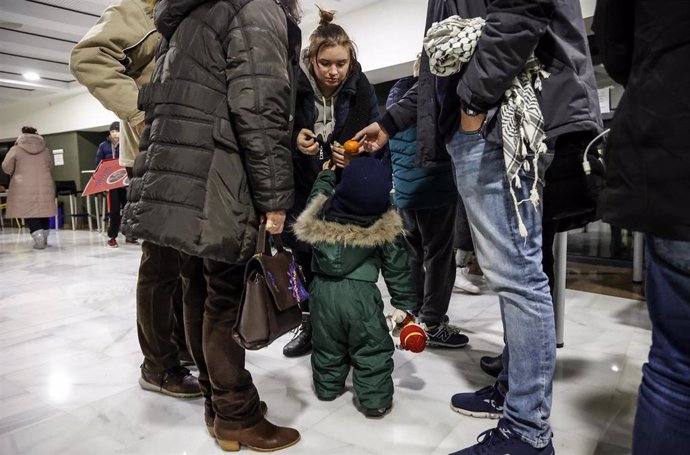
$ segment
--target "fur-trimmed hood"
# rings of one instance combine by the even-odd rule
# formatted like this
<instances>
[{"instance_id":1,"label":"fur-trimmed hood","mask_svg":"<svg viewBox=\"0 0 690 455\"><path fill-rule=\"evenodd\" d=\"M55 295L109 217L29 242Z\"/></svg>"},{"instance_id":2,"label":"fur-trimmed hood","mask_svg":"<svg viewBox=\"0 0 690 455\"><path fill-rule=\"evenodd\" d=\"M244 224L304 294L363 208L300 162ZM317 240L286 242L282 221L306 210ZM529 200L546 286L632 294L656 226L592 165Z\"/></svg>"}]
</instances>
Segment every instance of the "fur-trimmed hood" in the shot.
<instances>
[{"instance_id":1,"label":"fur-trimmed hood","mask_svg":"<svg viewBox=\"0 0 690 455\"><path fill-rule=\"evenodd\" d=\"M343 224L325 220L320 216L323 208L329 198L323 194L318 194L310 201L307 207L297 219L293 226L294 233L298 239L312 245L319 242L323 242L332 244L341 243L347 246L370 248L374 248L393 241L402 233L403 227L401 218L394 210L390 210L382 215L372 226L364 227L352 224Z\"/></svg>"}]
</instances>

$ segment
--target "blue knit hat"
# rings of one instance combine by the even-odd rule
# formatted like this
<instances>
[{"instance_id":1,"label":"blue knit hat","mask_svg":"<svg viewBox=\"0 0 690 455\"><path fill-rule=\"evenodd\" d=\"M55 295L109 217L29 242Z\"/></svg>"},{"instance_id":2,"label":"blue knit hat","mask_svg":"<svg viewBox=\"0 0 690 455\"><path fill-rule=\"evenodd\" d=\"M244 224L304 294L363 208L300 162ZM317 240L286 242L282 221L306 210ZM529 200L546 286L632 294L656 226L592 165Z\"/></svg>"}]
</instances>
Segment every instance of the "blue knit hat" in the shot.
<instances>
[{"instance_id":1,"label":"blue knit hat","mask_svg":"<svg viewBox=\"0 0 690 455\"><path fill-rule=\"evenodd\" d=\"M391 168L380 160L369 156L361 156L351 160L348 166L343 170L341 181L336 187L330 206L333 211L344 214L349 214L361 216L377 216L386 212L390 205L390 193L392 186L392 173Z\"/></svg>"}]
</instances>

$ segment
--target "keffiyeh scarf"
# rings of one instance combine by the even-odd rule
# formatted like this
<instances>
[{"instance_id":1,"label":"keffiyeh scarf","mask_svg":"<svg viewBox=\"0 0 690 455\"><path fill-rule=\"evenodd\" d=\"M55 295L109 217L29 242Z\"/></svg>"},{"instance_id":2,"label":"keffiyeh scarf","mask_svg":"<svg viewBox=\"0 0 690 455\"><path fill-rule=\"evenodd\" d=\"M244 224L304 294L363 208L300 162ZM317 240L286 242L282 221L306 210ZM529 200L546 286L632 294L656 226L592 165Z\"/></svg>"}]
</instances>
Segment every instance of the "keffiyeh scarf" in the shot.
<instances>
[{"instance_id":1,"label":"keffiyeh scarf","mask_svg":"<svg viewBox=\"0 0 690 455\"><path fill-rule=\"evenodd\" d=\"M521 188L522 184L518 172L522 168L529 172L533 166L534 175L538 175L538 157L547 151L543 116L536 95L541 89L541 81L549 76L536 58L532 56L504 94L500 108L505 168L510 184L510 192L514 202L521 236L526 237L527 231L519 211L519 204L530 201L535 208L539 205L539 196L537 188L538 178L534 179L529 198L518 201L515 192L515 188ZM434 23L427 33L424 43L425 50L428 55L431 73L437 76L449 76L460 72L463 64L469 62L475 51L485 23L485 19L479 18L464 19L457 16L452 16L440 22Z\"/></svg>"}]
</instances>

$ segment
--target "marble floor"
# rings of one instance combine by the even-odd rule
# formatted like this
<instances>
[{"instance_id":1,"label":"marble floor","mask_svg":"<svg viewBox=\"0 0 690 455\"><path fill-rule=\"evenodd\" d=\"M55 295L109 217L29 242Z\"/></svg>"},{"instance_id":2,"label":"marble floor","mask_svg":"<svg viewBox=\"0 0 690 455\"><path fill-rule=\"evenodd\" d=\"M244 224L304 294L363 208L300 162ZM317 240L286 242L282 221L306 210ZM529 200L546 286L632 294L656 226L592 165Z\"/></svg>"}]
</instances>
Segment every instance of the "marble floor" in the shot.
<instances>
[{"instance_id":1,"label":"marble floor","mask_svg":"<svg viewBox=\"0 0 690 455\"><path fill-rule=\"evenodd\" d=\"M137 383L141 358L136 335L134 293L140 250L137 246L107 249L102 234L66 230L51 233L49 249L34 252L29 235L8 228L0 234L0 455L84 454L218 454L223 453L205 431L201 400L180 400L141 390ZM262 398L269 404L268 418L278 424L294 426L302 432L302 441L282 454L446 454L472 444L479 433L494 426L496 422L461 416L448 407L452 393L474 390L492 382L478 367L480 356L497 352L503 341L497 301L494 295L469 296L455 293L448 315L470 335L470 345L460 350L428 350L419 354L395 352L395 404L392 413L382 420L366 419L353 408L350 391L332 403L319 402L312 393L309 358L287 359L280 352L288 336L264 350L247 353L247 361ZM554 443L558 455L625 455L629 453L636 394L651 337L645 306L643 302L578 291L567 291L565 347L559 350L551 424L555 432Z\"/></svg>"}]
</instances>

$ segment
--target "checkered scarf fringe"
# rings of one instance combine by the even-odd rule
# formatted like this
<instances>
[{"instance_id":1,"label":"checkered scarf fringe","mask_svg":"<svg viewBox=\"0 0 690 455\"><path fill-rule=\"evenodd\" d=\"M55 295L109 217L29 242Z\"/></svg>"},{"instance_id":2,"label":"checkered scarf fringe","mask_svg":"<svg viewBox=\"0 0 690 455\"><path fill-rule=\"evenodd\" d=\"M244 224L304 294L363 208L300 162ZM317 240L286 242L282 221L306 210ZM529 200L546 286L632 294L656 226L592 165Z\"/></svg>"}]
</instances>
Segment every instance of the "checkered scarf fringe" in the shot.
<instances>
[{"instance_id":1,"label":"checkered scarf fringe","mask_svg":"<svg viewBox=\"0 0 690 455\"><path fill-rule=\"evenodd\" d=\"M510 191L516 210L520 235L525 238L528 234L518 207L525 202L530 202L536 210L540 202L537 184L539 179L534 178L529 199L517 200L515 190L523 185L518 173L521 167L528 172L534 167L534 174L538 176L538 156L548 151L545 143L544 120L536 95L541 89L541 82L549 76L536 58L532 56L504 94L501 104L501 122L505 168L510 184ZM442 21L434 23L427 33L424 43L425 50L429 57L430 70L434 75L443 77L457 74L462 69L462 65L470 61L475 51L485 23L485 19L479 18L464 19L457 16L452 16Z\"/></svg>"}]
</instances>

